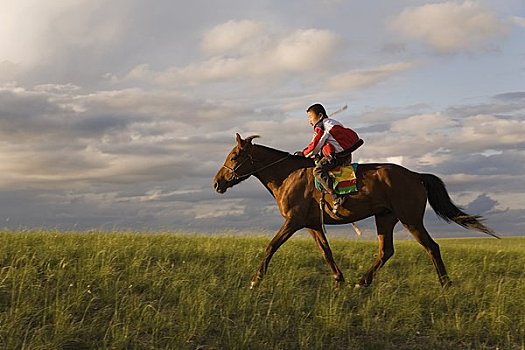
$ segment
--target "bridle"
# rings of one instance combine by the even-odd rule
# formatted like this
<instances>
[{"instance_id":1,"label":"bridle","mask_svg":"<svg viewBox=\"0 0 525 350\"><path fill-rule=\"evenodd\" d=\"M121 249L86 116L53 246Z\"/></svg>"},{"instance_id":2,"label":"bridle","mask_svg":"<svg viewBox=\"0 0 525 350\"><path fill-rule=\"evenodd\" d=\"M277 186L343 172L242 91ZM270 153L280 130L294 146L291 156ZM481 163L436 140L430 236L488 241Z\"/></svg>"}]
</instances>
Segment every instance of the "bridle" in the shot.
<instances>
[{"instance_id":1,"label":"bridle","mask_svg":"<svg viewBox=\"0 0 525 350\"><path fill-rule=\"evenodd\" d=\"M276 164L281 162L290 157L290 153L285 156L269 164L262 167L256 170L255 161L250 151L243 161L238 164L233 168L230 167L223 163L223 167L230 171L232 174L231 180L238 180L242 178L246 178L254 174L270 167ZM248 159L255 170L248 172L247 174L241 175L238 174L237 171L242 165L248 161Z\"/></svg>"}]
</instances>

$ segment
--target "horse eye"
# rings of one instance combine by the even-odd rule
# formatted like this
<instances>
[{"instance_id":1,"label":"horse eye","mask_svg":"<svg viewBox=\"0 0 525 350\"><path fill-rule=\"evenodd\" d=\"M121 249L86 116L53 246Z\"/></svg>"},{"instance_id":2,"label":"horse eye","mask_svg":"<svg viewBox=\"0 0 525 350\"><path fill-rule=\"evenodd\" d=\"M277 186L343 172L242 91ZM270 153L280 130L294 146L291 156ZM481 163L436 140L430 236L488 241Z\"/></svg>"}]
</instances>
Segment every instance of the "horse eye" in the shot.
<instances>
[{"instance_id":1,"label":"horse eye","mask_svg":"<svg viewBox=\"0 0 525 350\"><path fill-rule=\"evenodd\" d=\"M236 160L239 156L240 155L236 153L235 155L234 153L231 159L232 160Z\"/></svg>"}]
</instances>

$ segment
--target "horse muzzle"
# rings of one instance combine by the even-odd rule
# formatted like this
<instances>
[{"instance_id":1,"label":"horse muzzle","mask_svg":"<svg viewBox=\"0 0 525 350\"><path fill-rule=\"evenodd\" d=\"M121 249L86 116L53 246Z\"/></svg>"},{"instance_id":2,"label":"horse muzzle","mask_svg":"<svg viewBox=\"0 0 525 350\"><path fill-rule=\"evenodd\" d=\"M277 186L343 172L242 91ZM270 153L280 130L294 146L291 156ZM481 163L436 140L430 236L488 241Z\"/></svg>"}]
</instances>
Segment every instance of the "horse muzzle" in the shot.
<instances>
[{"instance_id":1,"label":"horse muzzle","mask_svg":"<svg viewBox=\"0 0 525 350\"><path fill-rule=\"evenodd\" d=\"M226 192L227 187L223 185L222 187L219 181L215 181L213 185L214 188L216 192L221 194Z\"/></svg>"}]
</instances>

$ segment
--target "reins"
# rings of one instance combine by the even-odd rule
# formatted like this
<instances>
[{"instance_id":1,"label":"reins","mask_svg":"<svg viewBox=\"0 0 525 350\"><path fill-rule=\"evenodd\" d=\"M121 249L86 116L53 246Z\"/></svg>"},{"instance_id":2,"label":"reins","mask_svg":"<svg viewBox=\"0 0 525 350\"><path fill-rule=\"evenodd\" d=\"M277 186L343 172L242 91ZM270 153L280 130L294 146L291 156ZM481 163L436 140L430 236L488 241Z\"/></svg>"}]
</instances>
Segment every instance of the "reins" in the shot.
<instances>
[{"instance_id":1,"label":"reins","mask_svg":"<svg viewBox=\"0 0 525 350\"><path fill-rule=\"evenodd\" d=\"M251 164L254 168L256 168L255 164L255 160L253 158L251 154L249 154L248 157L241 162L234 168L233 169L224 164L223 167L231 171L233 175L233 178L240 179L238 178L246 177L250 176L256 173L266 169L270 167L283 161L291 156L292 155L288 154L284 157L277 160L267 165L262 167L263 168L256 169L243 175L238 175L237 173L237 169L241 166L249 159Z\"/></svg>"}]
</instances>

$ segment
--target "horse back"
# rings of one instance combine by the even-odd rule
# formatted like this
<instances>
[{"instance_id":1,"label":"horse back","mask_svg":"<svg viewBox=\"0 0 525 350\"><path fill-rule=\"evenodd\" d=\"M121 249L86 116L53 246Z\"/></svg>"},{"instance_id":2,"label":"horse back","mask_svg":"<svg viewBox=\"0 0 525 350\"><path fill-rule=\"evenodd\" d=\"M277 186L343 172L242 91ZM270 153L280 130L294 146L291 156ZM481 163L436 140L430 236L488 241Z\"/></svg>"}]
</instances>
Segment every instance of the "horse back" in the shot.
<instances>
[{"instance_id":1,"label":"horse back","mask_svg":"<svg viewBox=\"0 0 525 350\"><path fill-rule=\"evenodd\" d=\"M400 165L389 163L362 163L358 165L356 173L357 181L357 193L349 196L357 196L361 197L365 195L396 192L408 193L409 191L424 192L424 188L421 182L420 174L412 171ZM302 198L311 197L316 198L319 191L315 188L314 176L312 168L304 168L292 172L287 180L288 184L286 187L290 188L294 187L294 192L299 192Z\"/></svg>"},{"instance_id":2,"label":"horse back","mask_svg":"<svg viewBox=\"0 0 525 350\"><path fill-rule=\"evenodd\" d=\"M422 182L421 175L406 168L400 165L389 163L366 163L360 164L357 170L357 179L358 191L362 196L366 196L375 202L380 202L384 204L388 204L389 210L395 211L393 207L400 208L405 207L418 208L418 212L425 209L427 198L427 192Z\"/></svg>"},{"instance_id":3,"label":"horse back","mask_svg":"<svg viewBox=\"0 0 525 350\"><path fill-rule=\"evenodd\" d=\"M411 171L400 165L389 163L363 163L358 165L356 174L358 191L348 195L345 206L351 210L350 215L344 220L336 219L332 217L325 218L326 224L337 224L356 221L372 215L388 212L395 212L402 208L424 208L427 199L425 190L419 174ZM312 168L303 168L292 172L283 184L281 195L276 197L281 213L285 217L304 217L306 221L319 222L319 202L322 194L315 187L314 178ZM398 213L403 216L413 214L407 213ZM326 199L331 202L330 195Z\"/></svg>"}]
</instances>

